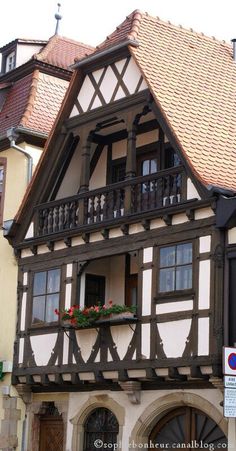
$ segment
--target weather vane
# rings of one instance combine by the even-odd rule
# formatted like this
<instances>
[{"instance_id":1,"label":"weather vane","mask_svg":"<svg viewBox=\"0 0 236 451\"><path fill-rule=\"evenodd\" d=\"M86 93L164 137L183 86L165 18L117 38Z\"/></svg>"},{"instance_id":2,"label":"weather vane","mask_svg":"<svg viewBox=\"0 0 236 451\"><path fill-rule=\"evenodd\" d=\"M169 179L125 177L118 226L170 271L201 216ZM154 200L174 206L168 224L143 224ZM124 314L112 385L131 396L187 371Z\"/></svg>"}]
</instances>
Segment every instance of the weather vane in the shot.
<instances>
[{"instance_id":1,"label":"weather vane","mask_svg":"<svg viewBox=\"0 0 236 451\"><path fill-rule=\"evenodd\" d=\"M57 22L56 24L55 35L59 34L58 33L59 27L59 22L62 18L63 17L59 14L61 5L60 3L57 4L58 8L58 12L54 15L56 16L54 16Z\"/></svg>"}]
</instances>

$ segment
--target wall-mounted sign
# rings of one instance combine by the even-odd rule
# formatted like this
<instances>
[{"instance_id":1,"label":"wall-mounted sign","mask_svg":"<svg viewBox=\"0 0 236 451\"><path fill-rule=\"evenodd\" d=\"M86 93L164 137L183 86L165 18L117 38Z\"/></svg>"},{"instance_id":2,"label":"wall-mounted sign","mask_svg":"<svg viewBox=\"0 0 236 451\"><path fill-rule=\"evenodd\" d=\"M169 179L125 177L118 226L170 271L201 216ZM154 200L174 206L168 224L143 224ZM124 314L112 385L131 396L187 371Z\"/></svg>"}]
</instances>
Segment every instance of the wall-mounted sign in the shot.
<instances>
[{"instance_id":1,"label":"wall-mounted sign","mask_svg":"<svg viewBox=\"0 0 236 451\"><path fill-rule=\"evenodd\" d=\"M232 417L235 418L236 416L236 392L235 388L225 388L224 391L224 416L228 418Z\"/></svg>"},{"instance_id":2,"label":"wall-mounted sign","mask_svg":"<svg viewBox=\"0 0 236 451\"><path fill-rule=\"evenodd\" d=\"M232 347L223 347L223 373L227 375L235 375L236 377L236 348Z\"/></svg>"}]
</instances>

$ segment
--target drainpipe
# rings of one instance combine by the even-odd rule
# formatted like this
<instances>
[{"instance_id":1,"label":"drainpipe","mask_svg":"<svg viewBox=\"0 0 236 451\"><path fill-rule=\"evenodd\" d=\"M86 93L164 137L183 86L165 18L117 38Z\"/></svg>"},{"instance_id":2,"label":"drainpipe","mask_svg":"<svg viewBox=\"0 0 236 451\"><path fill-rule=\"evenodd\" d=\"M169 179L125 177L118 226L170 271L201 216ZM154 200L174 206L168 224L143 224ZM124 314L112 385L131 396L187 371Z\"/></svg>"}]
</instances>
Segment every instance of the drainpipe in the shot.
<instances>
[{"instance_id":1,"label":"drainpipe","mask_svg":"<svg viewBox=\"0 0 236 451\"><path fill-rule=\"evenodd\" d=\"M233 43L233 60L236 61L236 39L235 38L230 41Z\"/></svg>"},{"instance_id":2,"label":"drainpipe","mask_svg":"<svg viewBox=\"0 0 236 451\"><path fill-rule=\"evenodd\" d=\"M23 149L20 146L16 145L16 139L18 138L19 134L17 134L14 128L11 128L7 130L7 136L10 142L10 147L22 153L26 157L28 161L27 170L27 185L28 185L32 177L33 167L33 159L31 155Z\"/></svg>"}]
</instances>

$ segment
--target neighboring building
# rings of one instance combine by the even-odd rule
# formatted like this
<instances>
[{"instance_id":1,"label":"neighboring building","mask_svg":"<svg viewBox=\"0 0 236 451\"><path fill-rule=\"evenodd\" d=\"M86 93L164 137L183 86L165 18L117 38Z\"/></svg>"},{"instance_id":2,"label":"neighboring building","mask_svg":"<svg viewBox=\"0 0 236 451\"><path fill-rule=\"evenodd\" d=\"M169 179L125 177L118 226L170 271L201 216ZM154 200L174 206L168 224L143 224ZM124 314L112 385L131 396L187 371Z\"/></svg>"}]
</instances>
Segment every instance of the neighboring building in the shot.
<instances>
[{"instance_id":1,"label":"neighboring building","mask_svg":"<svg viewBox=\"0 0 236 451\"><path fill-rule=\"evenodd\" d=\"M147 442L170 444L169 449L177 449L180 442L194 450L201 442L206 449L212 443L219 448L236 448L234 420L224 418L222 406L222 344L228 344L228 336L223 337L223 326L228 320L224 287L224 266L225 234L215 217L223 197L230 198L236 192L235 106L236 66L230 45L135 11L93 53L74 64L75 71L61 111L31 185L7 236L18 258L18 322L14 356L13 383L27 404L26 434L28 438L28 450L41 451L47 449L48 439L52 450L88 451L109 448L118 441L118 450L147 448ZM99 300L106 303L110 299L119 304L136 304L138 317L116 322L99 323L87 329L65 328L53 310L67 308L75 304L90 306Z\"/></svg>"},{"instance_id":2,"label":"neighboring building","mask_svg":"<svg viewBox=\"0 0 236 451\"><path fill-rule=\"evenodd\" d=\"M15 449L16 443L21 444L21 427L17 428L17 419L24 419L24 410L15 389L11 387L11 375L15 334L17 307L16 297L17 277L17 267L13 253L3 236L16 213L22 200L33 170L38 162L47 138L62 102L73 71L68 67L78 55L84 56L93 50L89 46L55 35L47 41L17 39L0 49L2 56L2 66L0 76L0 226L1 230L0 243L0 282L1 290L0 301L0 360L3 364L4 378L0 384L0 449Z\"/></svg>"}]
</instances>

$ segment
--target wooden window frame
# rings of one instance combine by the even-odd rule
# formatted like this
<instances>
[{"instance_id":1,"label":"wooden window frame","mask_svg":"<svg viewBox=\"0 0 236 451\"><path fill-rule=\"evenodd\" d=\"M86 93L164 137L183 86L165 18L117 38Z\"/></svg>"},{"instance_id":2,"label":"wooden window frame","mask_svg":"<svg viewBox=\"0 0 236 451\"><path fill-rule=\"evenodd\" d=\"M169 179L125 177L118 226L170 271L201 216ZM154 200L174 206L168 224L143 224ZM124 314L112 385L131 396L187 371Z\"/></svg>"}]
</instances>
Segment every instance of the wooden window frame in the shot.
<instances>
[{"instance_id":1,"label":"wooden window frame","mask_svg":"<svg viewBox=\"0 0 236 451\"><path fill-rule=\"evenodd\" d=\"M169 300L172 302L176 299L182 298L183 299L189 299L193 298L195 291L194 284L195 286L195 279L194 274L196 270L195 265L195 244L194 240L187 240L185 241L181 241L170 243L163 245L159 246L157 250L157 255L156 278L156 295L154 299L157 303L160 302L165 302ZM179 290L167 291L159 291L160 279L160 269L163 269L160 265L160 251L162 248L166 248L175 246L176 247L180 245L184 245L185 244L192 244L192 264L191 262L192 269L192 286L193 287ZM174 265L175 269L179 266L186 266L184 265Z\"/></svg>"},{"instance_id":2,"label":"wooden window frame","mask_svg":"<svg viewBox=\"0 0 236 451\"><path fill-rule=\"evenodd\" d=\"M48 272L49 272L53 270L59 270L60 272L60 282L59 291L51 294L59 293L58 306L59 311L61 307L62 284L62 268L59 266L52 267L49 267L35 270L33 273L32 271L30 288L31 297L30 295L31 301L31 306L29 311L28 322L29 325L31 329L44 329L49 327L58 326L59 322L59 318L55 321L51 322L47 322L33 323L33 317L32 319L33 311L33 305L34 297L34 282L35 274L46 272L47 276L46 276L48 280ZM45 297L48 293L44 293ZM46 299L45 302L46 304Z\"/></svg>"},{"instance_id":3,"label":"wooden window frame","mask_svg":"<svg viewBox=\"0 0 236 451\"><path fill-rule=\"evenodd\" d=\"M6 175L7 159L3 157L0 157L0 166L3 166L4 170L3 182L2 186L2 190L0 193L0 225L4 224L3 223L3 215L4 207L5 191L6 179Z\"/></svg>"}]
</instances>

